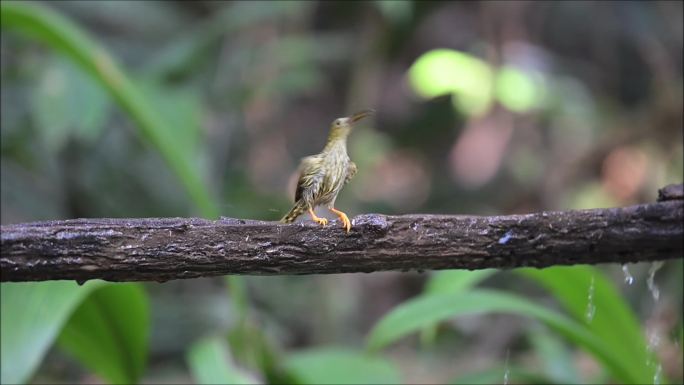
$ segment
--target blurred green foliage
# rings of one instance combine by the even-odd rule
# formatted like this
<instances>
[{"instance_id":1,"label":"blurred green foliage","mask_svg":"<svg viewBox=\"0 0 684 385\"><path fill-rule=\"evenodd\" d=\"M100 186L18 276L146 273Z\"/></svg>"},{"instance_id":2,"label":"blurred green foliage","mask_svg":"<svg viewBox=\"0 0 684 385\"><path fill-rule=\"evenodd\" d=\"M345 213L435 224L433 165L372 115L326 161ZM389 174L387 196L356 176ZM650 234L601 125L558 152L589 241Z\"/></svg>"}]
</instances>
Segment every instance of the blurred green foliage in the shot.
<instances>
[{"instance_id":1,"label":"blurred green foliage","mask_svg":"<svg viewBox=\"0 0 684 385\"><path fill-rule=\"evenodd\" d=\"M312 349L305 351L296 351L289 354L284 364L285 368L290 372L293 379L293 383L302 384L385 384L401 382L399 372L393 363L384 358L357 350L331 347L316 349Z\"/></svg>"},{"instance_id":2,"label":"blurred green foliage","mask_svg":"<svg viewBox=\"0 0 684 385\"><path fill-rule=\"evenodd\" d=\"M259 382L244 375L232 364L228 346L226 341L220 337L214 338L206 338L197 342L190 347L187 357L188 365L197 384L254 384Z\"/></svg>"},{"instance_id":3,"label":"blurred green foliage","mask_svg":"<svg viewBox=\"0 0 684 385\"><path fill-rule=\"evenodd\" d=\"M597 335L593 336L580 325L561 315L519 297L493 291L473 290L458 295L444 294L416 298L398 307L377 325L370 334L368 344L371 349L377 349L385 346L408 334L434 322L443 321L457 316L498 312L503 312L532 317L546 323L562 335L591 352L612 372L613 377L624 383L643 383L643 379L628 374L629 368L624 365L617 352L604 344Z\"/></svg>"},{"instance_id":4,"label":"blurred green foliage","mask_svg":"<svg viewBox=\"0 0 684 385\"><path fill-rule=\"evenodd\" d=\"M2 2L1 223L81 217L226 216L276 220L289 208L298 158L320 150L331 120L359 109L375 107L379 116L353 133L348 148L360 171L337 203L351 214L367 212L394 214L413 212L496 214L623 205L655 200L657 187L683 180L682 140L682 3L673 2L555 2L438 2L392 1L361 2L257 1L217 2ZM619 266L519 269L513 274L494 271L294 277L236 277L151 284L2 283L2 383L105 382L286 383L661 383L682 381L682 262L672 261L656 275L663 294L656 302L645 284L648 266L629 265L636 284L625 285Z\"/></svg>"},{"instance_id":5,"label":"blurred green foliage","mask_svg":"<svg viewBox=\"0 0 684 385\"><path fill-rule=\"evenodd\" d=\"M585 266L572 267L553 267L542 271L527 269L518 270L521 274L534 279L552 293L561 303L566 310L577 320L583 320L587 323L587 327L596 337L602 340L608 350L620 353L623 368L631 373L631 381L638 383L647 383L651 381L655 373L655 367L645 364L654 358L649 356L653 352L648 352L646 342L638 322L632 311L615 288L613 283L599 271L591 267ZM587 303L588 293L576 289L586 287L592 288L592 304ZM590 310L592 315L587 316Z\"/></svg>"},{"instance_id":6,"label":"blurred green foliage","mask_svg":"<svg viewBox=\"0 0 684 385\"><path fill-rule=\"evenodd\" d=\"M1 298L1 340L2 353L0 358L2 366L0 382L4 384L24 383L28 381L31 374L37 367L73 310L87 297L88 293L100 285L100 282L90 282L80 288L75 282L67 282L57 281L37 284L33 283L2 283Z\"/></svg>"},{"instance_id":7,"label":"blurred green foliage","mask_svg":"<svg viewBox=\"0 0 684 385\"><path fill-rule=\"evenodd\" d=\"M86 367L111 383L138 383L144 371L147 359L149 327L149 306L146 293L140 284L121 284L117 285L107 285L92 292L71 315L70 319L65 325L58 340L60 347L73 356Z\"/></svg>"},{"instance_id":8,"label":"blurred green foliage","mask_svg":"<svg viewBox=\"0 0 684 385\"><path fill-rule=\"evenodd\" d=\"M108 54L80 30L66 19L46 8L13 2L4 2L2 6L2 28L14 28L43 41L56 50L61 51L93 76L128 113L135 122L136 126L156 148L165 159L187 189L190 195L205 216L216 217L218 212L195 169L191 166L189 157L192 153L191 141L182 133L193 130L192 115L185 119L179 119L175 113L181 113L193 105L183 100L183 109L169 108L164 111L172 111L175 116L163 117L155 108L155 103L174 103L172 97L159 98L163 91L156 91L151 87L145 95L133 84ZM63 106L65 110L53 112L47 119L51 132L57 129L53 124L55 115L68 114L67 110L70 106ZM59 83L65 80L53 80L52 88L60 89ZM97 108L98 104L94 106L80 106L86 110ZM60 105L50 104L51 108L59 109ZM48 102L39 100L36 104L43 105ZM178 104L171 104L166 107L178 107ZM74 92L79 90L70 90L70 94ZM76 95L81 98L86 95ZM94 99L87 99L89 103Z\"/></svg>"}]
</instances>

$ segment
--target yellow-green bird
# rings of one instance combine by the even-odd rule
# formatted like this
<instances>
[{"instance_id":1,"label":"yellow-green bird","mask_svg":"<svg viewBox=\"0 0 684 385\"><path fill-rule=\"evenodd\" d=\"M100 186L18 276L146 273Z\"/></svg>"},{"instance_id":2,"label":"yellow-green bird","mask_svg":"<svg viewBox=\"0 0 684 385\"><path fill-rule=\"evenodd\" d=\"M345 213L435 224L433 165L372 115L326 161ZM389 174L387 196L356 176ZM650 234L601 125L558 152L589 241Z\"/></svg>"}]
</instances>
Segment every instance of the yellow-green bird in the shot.
<instances>
[{"instance_id":1,"label":"yellow-green bird","mask_svg":"<svg viewBox=\"0 0 684 385\"><path fill-rule=\"evenodd\" d=\"M345 213L334 208L335 201L343 186L350 181L357 171L355 163L351 161L347 153L347 138L352 129L354 123L374 113L374 110L365 110L348 117L338 118L332 122L329 135L325 147L321 153L303 158L300 165L300 173L295 194L295 204L288 214L283 217L282 222L291 223L302 214L307 211L315 222L323 226L327 224L328 220L315 215L314 208L320 205L324 205L338 216L347 232L351 230L351 222Z\"/></svg>"}]
</instances>

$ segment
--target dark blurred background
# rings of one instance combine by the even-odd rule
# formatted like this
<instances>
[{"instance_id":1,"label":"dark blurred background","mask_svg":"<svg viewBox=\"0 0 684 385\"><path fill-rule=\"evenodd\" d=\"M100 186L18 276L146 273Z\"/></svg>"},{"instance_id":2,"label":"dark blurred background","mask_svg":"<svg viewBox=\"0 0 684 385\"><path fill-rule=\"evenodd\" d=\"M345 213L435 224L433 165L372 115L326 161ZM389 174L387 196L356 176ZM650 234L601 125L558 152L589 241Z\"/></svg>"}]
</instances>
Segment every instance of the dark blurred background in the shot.
<instances>
[{"instance_id":1,"label":"dark blurred background","mask_svg":"<svg viewBox=\"0 0 684 385\"><path fill-rule=\"evenodd\" d=\"M351 216L372 211L385 214L426 213L490 215L618 206L654 201L659 187L683 181L682 118L682 2L572 2L496 1L482 2L374 1L360 2L54 1L39 3L67 17L93 37L123 68L147 101L169 124L165 134L174 143L172 155L189 162L215 208L201 210L202 203L190 198L179 177L104 88L68 58L24 35L2 31L1 223L85 217L221 216L278 221L291 205L299 158L321 151L331 120L369 107L378 111L375 117L360 124L349 139L349 151L360 172L340 195L336 206ZM390 308L419 292L429 274L386 273L299 277L246 277L248 296L259 323L284 350L329 344L356 344ZM190 380L179 364L189 343L209 330L223 330L235 322L222 278L145 285L153 303L148 383ZM475 368L510 359L526 362L516 343L526 320L494 316L461 325L467 338L455 342L447 338L438 349L422 351L409 342L390 351L408 383L446 382L460 368ZM643 322L669 322L667 327L681 333L682 263L670 262L657 275L662 294L657 307L645 286L648 265L629 266L638 286L624 287L621 266L601 267L613 279ZM61 355L52 351L42 370L43 381L92 381ZM681 380L681 345L663 364L668 377ZM515 287L515 277L503 272L487 283L500 288Z\"/></svg>"}]
</instances>

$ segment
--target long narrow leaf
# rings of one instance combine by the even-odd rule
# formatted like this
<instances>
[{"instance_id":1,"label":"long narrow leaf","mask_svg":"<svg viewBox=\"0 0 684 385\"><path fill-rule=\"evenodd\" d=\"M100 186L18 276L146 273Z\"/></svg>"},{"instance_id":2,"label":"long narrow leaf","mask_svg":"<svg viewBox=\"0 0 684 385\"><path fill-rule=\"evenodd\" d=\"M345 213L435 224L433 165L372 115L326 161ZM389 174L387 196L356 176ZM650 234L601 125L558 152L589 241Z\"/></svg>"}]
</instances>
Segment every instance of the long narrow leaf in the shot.
<instances>
[{"instance_id":1,"label":"long narrow leaf","mask_svg":"<svg viewBox=\"0 0 684 385\"><path fill-rule=\"evenodd\" d=\"M425 291L427 293L456 293L468 290L498 271L494 269L483 269L481 270L445 270L434 273L430 278L426 284Z\"/></svg>"},{"instance_id":2,"label":"long narrow leaf","mask_svg":"<svg viewBox=\"0 0 684 385\"><path fill-rule=\"evenodd\" d=\"M515 271L535 281L551 292L554 296L576 320L586 324L586 327L602 340L606 347L616 352L620 352L620 358L623 367L627 368L630 374L630 378L636 383L651 383L655 373L655 365L647 365L647 362L656 362L657 358L649 356L645 339L645 335L640 326L636 316L628 304L618 292L612 282L599 270L589 266L575 266L571 267L554 267L541 270L535 269L519 269ZM591 317L586 317L589 309L591 313ZM589 289L593 282L593 288ZM591 289L591 299L589 294Z\"/></svg>"},{"instance_id":3,"label":"long narrow leaf","mask_svg":"<svg viewBox=\"0 0 684 385\"><path fill-rule=\"evenodd\" d=\"M256 380L242 373L235 365L230 354L227 342L219 337L208 337L198 341L189 349L186 359L188 365L197 384L252 384L257 383Z\"/></svg>"},{"instance_id":4,"label":"long narrow leaf","mask_svg":"<svg viewBox=\"0 0 684 385\"><path fill-rule=\"evenodd\" d=\"M20 31L39 40L75 61L85 71L91 74L94 78L132 118L141 132L159 152L183 184L189 194L204 216L213 218L218 216L218 210L199 174L193 167L190 158L166 128L170 126L148 101L110 55L84 32L67 19L46 7L37 4L3 1L0 6L2 30L12 29Z\"/></svg>"},{"instance_id":5,"label":"long narrow leaf","mask_svg":"<svg viewBox=\"0 0 684 385\"><path fill-rule=\"evenodd\" d=\"M284 364L285 368L297 384L387 384L400 383L399 372L393 364L381 357L363 352L344 348L327 347L329 348L314 349L290 353Z\"/></svg>"},{"instance_id":6,"label":"long narrow leaf","mask_svg":"<svg viewBox=\"0 0 684 385\"><path fill-rule=\"evenodd\" d=\"M97 375L111 383L137 383L144 371L147 354L147 342L149 331L149 306L146 293L140 284L112 284L96 290L76 309L60 334L59 345Z\"/></svg>"},{"instance_id":7,"label":"long narrow leaf","mask_svg":"<svg viewBox=\"0 0 684 385\"><path fill-rule=\"evenodd\" d=\"M1 350L0 359L1 365L0 376L2 384L16 384L25 383L37 367L71 313L86 296L95 288L103 283L99 281L91 281L82 286L78 286L75 282L61 281L50 281L38 283L2 283L1 287L0 338Z\"/></svg>"},{"instance_id":8,"label":"long narrow leaf","mask_svg":"<svg viewBox=\"0 0 684 385\"><path fill-rule=\"evenodd\" d=\"M498 271L494 269L484 269L482 270L444 270L433 273L427 282L424 289L424 295L429 295L445 293L450 293L454 294L468 290ZM423 327L420 333L421 342L426 346L434 343L437 335L437 323Z\"/></svg>"},{"instance_id":9,"label":"long narrow leaf","mask_svg":"<svg viewBox=\"0 0 684 385\"><path fill-rule=\"evenodd\" d=\"M485 290L475 290L463 293L421 296L406 302L396 308L379 322L371 331L368 337L367 344L369 349L376 350L394 342L403 337L418 330L427 325L462 315L482 314L496 312L510 313L535 318L547 324L563 335L590 352L612 372L614 376L624 382L633 383L634 379L619 357L619 351L612 351L584 326L556 312L535 304L521 297L495 291Z\"/></svg>"}]
</instances>

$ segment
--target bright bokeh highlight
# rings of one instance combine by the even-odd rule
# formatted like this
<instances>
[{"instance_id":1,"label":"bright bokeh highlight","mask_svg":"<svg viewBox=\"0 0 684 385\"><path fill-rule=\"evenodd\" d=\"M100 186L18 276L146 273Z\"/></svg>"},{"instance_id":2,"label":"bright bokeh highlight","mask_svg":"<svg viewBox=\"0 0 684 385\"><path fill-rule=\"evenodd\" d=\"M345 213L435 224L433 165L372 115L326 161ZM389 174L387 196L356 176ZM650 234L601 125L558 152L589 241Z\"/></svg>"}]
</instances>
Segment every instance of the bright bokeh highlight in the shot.
<instances>
[{"instance_id":1,"label":"bright bokeh highlight","mask_svg":"<svg viewBox=\"0 0 684 385\"><path fill-rule=\"evenodd\" d=\"M409 70L409 80L414 91L423 98L430 98L451 93L455 96L454 101L455 107L466 114L477 115L486 112L491 103L492 96L493 74L488 64L481 60L471 55L451 49L437 49L428 52L419 57Z\"/></svg>"},{"instance_id":2,"label":"bright bokeh highlight","mask_svg":"<svg viewBox=\"0 0 684 385\"><path fill-rule=\"evenodd\" d=\"M497 72L495 87L495 96L505 107L512 111L519 112L525 112L537 107L541 98L541 90L535 79L526 72L510 66L505 66Z\"/></svg>"},{"instance_id":3,"label":"bright bokeh highlight","mask_svg":"<svg viewBox=\"0 0 684 385\"><path fill-rule=\"evenodd\" d=\"M409 71L409 81L414 91L420 96L427 99L447 94L453 94L454 105L456 109L468 115L480 115L487 112L494 98L511 111L518 112L526 112L539 106L542 98L542 84L529 73L511 66L505 66L497 71L484 61L466 53L449 49L436 49L427 52L418 58Z\"/></svg>"}]
</instances>

